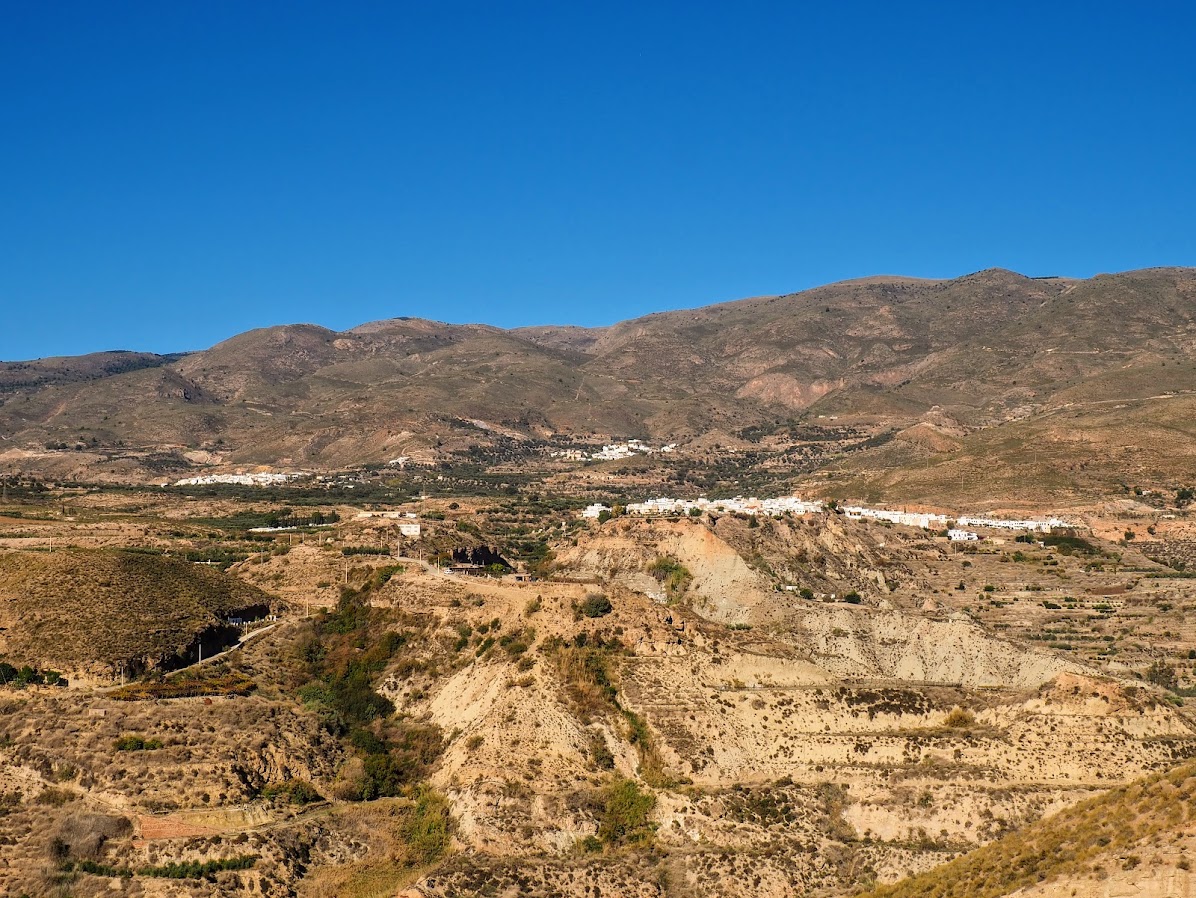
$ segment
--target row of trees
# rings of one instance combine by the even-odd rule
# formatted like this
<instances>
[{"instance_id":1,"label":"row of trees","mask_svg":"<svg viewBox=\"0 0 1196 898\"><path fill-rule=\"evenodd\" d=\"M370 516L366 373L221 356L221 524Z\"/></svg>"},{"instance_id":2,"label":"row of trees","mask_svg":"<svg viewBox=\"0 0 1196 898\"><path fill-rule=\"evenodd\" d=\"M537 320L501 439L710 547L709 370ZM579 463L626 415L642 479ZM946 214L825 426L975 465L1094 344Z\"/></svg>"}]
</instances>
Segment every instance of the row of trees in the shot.
<instances>
[{"instance_id":1,"label":"row of trees","mask_svg":"<svg viewBox=\"0 0 1196 898\"><path fill-rule=\"evenodd\" d=\"M51 685L66 686L67 682L58 671L50 670L42 670L26 665L18 668L6 662L0 662L0 685L22 688L29 685Z\"/></svg>"}]
</instances>

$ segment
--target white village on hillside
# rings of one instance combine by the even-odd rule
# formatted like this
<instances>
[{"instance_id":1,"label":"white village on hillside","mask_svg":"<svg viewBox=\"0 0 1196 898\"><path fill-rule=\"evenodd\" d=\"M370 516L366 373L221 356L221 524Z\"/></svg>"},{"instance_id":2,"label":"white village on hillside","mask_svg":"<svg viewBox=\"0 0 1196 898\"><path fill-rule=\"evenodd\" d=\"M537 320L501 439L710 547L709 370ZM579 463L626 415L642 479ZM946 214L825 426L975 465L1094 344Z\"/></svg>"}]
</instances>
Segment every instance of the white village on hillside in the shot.
<instances>
[{"instance_id":1,"label":"white village on hillside","mask_svg":"<svg viewBox=\"0 0 1196 898\"><path fill-rule=\"evenodd\" d=\"M256 473L211 474L182 479L175 482L174 486L234 485L257 486L268 486L284 484L291 481L312 476L310 473L298 472L283 473L279 472L254 472Z\"/></svg>"},{"instance_id":2,"label":"white village on hillside","mask_svg":"<svg viewBox=\"0 0 1196 898\"><path fill-rule=\"evenodd\" d=\"M1006 519L987 516L951 515L922 512L910 512L851 505L836 508L851 520L867 519L928 530L946 530L951 541L973 541L979 538L977 533L962 528L975 527L1018 532L1050 533L1056 530L1074 528L1074 524L1055 517L1040 519ZM820 501L805 500L795 496L769 498L741 497L713 500L704 497L690 500L665 497L655 498L625 506L625 514L643 516L716 514L727 513L773 517L814 514L836 507ZM580 513L584 519L599 519L603 514L612 512L611 507L595 502Z\"/></svg>"},{"instance_id":3,"label":"white village on hillside","mask_svg":"<svg viewBox=\"0 0 1196 898\"><path fill-rule=\"evenodd\" d=\"M671 443L658 447L652 447L638 439L630 439L624 442L606 444L599 450L593 452L577 449L554 450L549 453L550 457L573 461L602 460L613 460L630 458L637 455L669 454L676 451L677 443Z\"/></svg>"}]
</instances>

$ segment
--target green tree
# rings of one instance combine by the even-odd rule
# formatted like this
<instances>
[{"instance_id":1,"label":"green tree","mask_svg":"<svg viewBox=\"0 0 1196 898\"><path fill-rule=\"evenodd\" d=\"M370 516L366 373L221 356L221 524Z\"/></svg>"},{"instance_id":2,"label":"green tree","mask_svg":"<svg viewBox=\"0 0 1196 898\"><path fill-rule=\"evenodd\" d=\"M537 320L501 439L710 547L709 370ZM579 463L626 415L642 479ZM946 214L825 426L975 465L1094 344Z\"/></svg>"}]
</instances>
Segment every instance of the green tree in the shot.
<instances>
[{"instance_id":1,"label":"green tree","mask_svg":"<svg viewBox=\"0 0 1196 898\"><path fill-rule=\"evenodd\" d=\"M657 800L652 794L642 791L634 781L619 777L605 790L603 819L599 827L598 838L608 845L643 844L651 840L655 828L648 820Z\"/></svg>"}]
</instances>

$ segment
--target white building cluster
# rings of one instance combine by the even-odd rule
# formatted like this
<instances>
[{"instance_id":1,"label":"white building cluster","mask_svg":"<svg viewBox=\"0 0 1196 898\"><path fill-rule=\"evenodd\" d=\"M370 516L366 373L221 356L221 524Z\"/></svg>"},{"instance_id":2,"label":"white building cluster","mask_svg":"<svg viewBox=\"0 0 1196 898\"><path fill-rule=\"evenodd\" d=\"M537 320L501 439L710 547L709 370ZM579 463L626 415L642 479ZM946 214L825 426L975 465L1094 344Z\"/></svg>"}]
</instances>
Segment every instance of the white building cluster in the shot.
<instances>
[{"instance_id":1,"label":"white building cluster","mask_svg":"<svg viewBox=\"0 0 1196 898\"><path fill-rule=\"evenodd\" d=\"M962 527L969 526L983 527L1015 531L1024 531L1049 533L1055 528L1066 528L1072 526L1067 522L1057 518L1051 518L1044 520L1009 520L984 517L976 517L962 516L957 519L957 524Z\"/></svg>"},{"instance_id":2,"label":"white building cluster","mask_svg":"<svg viewBox=\"0 0 1196 898\"><path fill-rule=\"evenodd\" d=\"M886 509L875 509L859 506L844 506L843 511L846 516L852 519L866 519L886 521L900 525L917 527L923 529L941 529L946 526L948 519L945 515L926 513L894 511Z\"/></svg>"},{"instance_id":3,"label":"white building cluster","mask_svg":"<svg viewBox=\"0 0 1196 898\"><path fill-rule=\"evenodd\" d=\"M948 537L953 541L974 541L981 537L964 527L982 527L1010 531L1050 532L1055 529L1073 526L1067 522L1054 517L1043 520L1010 520L988 517L960 516L956 519L944 514L900 511L859 506L844 506L840 509L847 518L873 520L928 530L944 530L953 519L956 527L948 530ZM711 501L704 497L693 500L660 497L626 505L626 514L646 516L669 516L688 515L694 512L734 513L774 517L790 514L802 515L823 512L827 507L823 502L803 500L796 496L764 499L738 497ZM608 506L596 503L583 510L581 516L586 519L597 519L603 511L612 511Z\"/></svg>"},{"instance_id":4,"label":"white building cluster","mask_svg":"<svg viewBox=\"0 0 1196 898\"><path fill-rule=\"evenodd\" d=\"M175 486L224 485L271 486L285 483L311 475L299 472L293 473L259 472L246 474L212 474L183 479L176 481Z\"/></svg>"},{"instance_id":5,"label":"white building cluster","mask_svg":"<svg viewBox=\"0 0 1196 898\"><path fill-rule=\"evenodd\" d=\"M633 503L626 506L627 513L641 515L665 515L688 514L695 509L700 512L735 513L776 517L789 513L801 515L823 511L823 503L803 500L795 496L764 499L739 497L721 500L710 500L704 497L693 500L675 499L663 497L648 500L641 503Z\"/></svg>"},{"instance_id":6,"label":"white building cluster","mask_svg":"<svg viewBox=\"0 0 1196 898\"><path fill-rule=\"evenodd\" d=\"M574 461L597 460L613 460L629 458L638 455L667 454L675 452L677 447L675 443L667 444L658 448L650 446L638 439L632 439L625 442L604 445L600 450L590 453L577 449L567 449L550 451L551 457Z\"/></svg>"}]
</instances>

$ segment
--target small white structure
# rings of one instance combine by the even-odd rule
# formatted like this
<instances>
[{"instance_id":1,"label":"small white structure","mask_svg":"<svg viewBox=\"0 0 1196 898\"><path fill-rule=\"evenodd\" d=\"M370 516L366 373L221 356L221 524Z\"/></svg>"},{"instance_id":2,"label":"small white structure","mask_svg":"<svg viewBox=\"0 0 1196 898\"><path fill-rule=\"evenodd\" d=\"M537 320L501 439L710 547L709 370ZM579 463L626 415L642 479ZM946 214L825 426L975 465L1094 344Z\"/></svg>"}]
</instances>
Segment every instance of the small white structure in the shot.
<instances>
[{"instance_id":1,"label":"small white structure","mask_svg":"<svg viewBox=\"0 0 1196 898\"><path fill-rule=\"evenodd\" d=\"M948 529L948 539L953 542L961 542L978 541L979 537L977 533L970 531L959 529Z\"/></svg>"},{"instance_id":2,"label":"small white structure","mask_svg":"<svg viewBox=\"0 0 1196 898\"><path fill-rule=\"evenodd\" d=\"M600 503L595 503L585 508L582 512L582 519L597 519L604 512L611 512L610 507Z\"/></svg>"},{"instance_id":3,"label":"small white structure","mask_svg":"<svg viewBox=\"0 0 1196 898\"><path fill-rule=\"evenodd\" d=\"M401 535L407 537L418 538L421 534L421 523L405 521L400 523L398 528Z\"/></svg>"}]
</instances>

